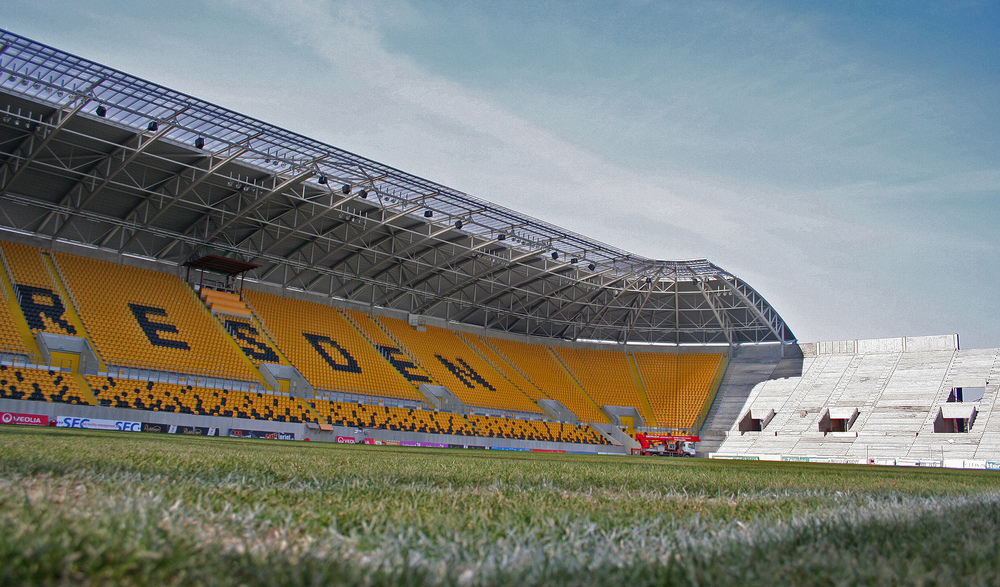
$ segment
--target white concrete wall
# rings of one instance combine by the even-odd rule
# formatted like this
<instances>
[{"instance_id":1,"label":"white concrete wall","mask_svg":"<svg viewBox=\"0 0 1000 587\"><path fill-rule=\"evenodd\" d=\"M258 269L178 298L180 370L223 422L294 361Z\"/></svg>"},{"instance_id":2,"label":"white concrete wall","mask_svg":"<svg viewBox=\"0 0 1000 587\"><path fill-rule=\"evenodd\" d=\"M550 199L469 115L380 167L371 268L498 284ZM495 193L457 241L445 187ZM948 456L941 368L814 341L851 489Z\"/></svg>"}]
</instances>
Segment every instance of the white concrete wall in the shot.
<instances>
[{"instance_id":1,"label":"white concrete wall","mask_svg":"<svg viewBox=\"0 0 1000 587\"><path fill-rule=\"evenodd\" d=\"M832 456L875 458L1000 460L1000 406L997 401L1000 384L1000 349L958 350L957 335L825 342L800 345L803 352L801 375L784 378L772 375L755 383L738 410L727 404L727 415L739 411L739 416L709 421L715 423L712 433L723 437L712 449L719 453L745 455ZM934 433L934 421L956 382L989 381L974 424L968 433ZM848 432L820 433L819 420L828 408L858 408L859 416ZM739 433L738 421L749 410L764 412L774 408L776 415L763 431ZM751 366L742 366L743 372L754 372ZM763 362L757 373L768 366Z\"/></svg>"}]
</instances>

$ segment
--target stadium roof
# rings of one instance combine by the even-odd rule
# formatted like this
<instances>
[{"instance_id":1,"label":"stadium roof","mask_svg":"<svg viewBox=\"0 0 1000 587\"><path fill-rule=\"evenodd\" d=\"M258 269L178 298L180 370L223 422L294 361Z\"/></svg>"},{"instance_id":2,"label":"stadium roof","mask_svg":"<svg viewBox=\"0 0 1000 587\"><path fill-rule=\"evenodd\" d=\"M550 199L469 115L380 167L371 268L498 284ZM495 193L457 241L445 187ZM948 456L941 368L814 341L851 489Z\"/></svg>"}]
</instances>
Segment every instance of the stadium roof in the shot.
<instances>
[{"instance_id":1,"label":"stadium roof","mask_svg":"<svg viewBox=\"0 0 1000 587\"><path fill-rule=\"evenodd\" d=\"M768 303L745 282L706 260L668 261L648 259L349 152L10 33L0 29L0 230L25 233L57 243L66 242L182 265L207 250L261 266L246 273L247 280L515 333L566 339L639 343L726 344L794 341L792 333Z\"/></svg>"}]
</instances>

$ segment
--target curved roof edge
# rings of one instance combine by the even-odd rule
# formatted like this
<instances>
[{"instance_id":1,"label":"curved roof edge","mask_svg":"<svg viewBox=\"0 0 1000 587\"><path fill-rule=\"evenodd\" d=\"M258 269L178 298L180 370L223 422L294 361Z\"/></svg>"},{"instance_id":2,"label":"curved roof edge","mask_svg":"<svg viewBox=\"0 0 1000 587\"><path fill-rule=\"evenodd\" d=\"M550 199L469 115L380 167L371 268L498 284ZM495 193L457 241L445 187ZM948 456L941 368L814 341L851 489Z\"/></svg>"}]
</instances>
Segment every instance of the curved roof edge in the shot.
<instances>
[{"instance_id":1,"label":"curved roof edge","mask_svg":"<svg viewBox=\"0 0 1000 587\"><path fill-rule=\"evenodd\" d=\"M58 242L68 242L179 264L208 249L260 265L247 278L266 284L516 333L575 340L590 339L632 343L725 344L795 341L776 311L747 283L704 259L673 261L648 259L442 185L0 29L0 81L4 172L0 177L0 198L25 206L26 214L0 220L0 226Z\"/></svg>"}]
</instances>

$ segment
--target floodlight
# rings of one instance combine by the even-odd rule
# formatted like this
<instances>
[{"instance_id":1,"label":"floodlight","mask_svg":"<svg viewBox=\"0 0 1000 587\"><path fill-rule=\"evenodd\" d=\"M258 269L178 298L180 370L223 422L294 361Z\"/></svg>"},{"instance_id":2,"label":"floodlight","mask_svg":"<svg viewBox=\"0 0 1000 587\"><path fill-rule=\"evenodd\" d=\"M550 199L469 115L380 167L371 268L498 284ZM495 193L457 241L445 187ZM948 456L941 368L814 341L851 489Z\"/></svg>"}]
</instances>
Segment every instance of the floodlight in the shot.
<instances>
[{"instance_id":1,"label":"floodlight","mask_svg":"<svg viewBox=\"0 0 1000 587\"><path fill-rule=\"evenodd\" d=\"M462 220L457 220L454 225L456 229L462 229L463 225L463 224Z\"/></svg>"},{"instance_id":2,"label":"floodlight","mask_svg":"<svg viewBox=\"0 0 1000 587\"><path fill-rule=\"evenodd\" d=\"M328 178L324 175L319 175L318 180L317 178L318 183L322 185L326 185L328 182Z\"/></svg>"},{"instance_id":3,"label":"floodlight","mask_svg":"<svg viewBox=\"0 0 1000 587\"><path fill-rule=\"evenodd\" d=\"M557 260L559 256L558 252L553 251L551 254L551 256L553 260Z\"/></svg>"},{"instance_id":4,"label":"floodlight","mask_svg":"<svg viewBox=\"0 0 1000 587\"><path fill-rule=\"evenodd\" d=\"M205 145L205 141L203 137L197 137L194 142L194 146L199 149L203 149Z\"/></svg>"},{"instance_id":5,"label":"floodlight","mask_svg":"<svg viewBox=\"0 0 1000 587\"><path fill-rule=\"evenodd\" d=\"M107 113L107 109L102 105L100 105L95 109L95 114L99 117L105 117Z\"/></svg>"},{"instance_id":6,"label":"floodlight","mask_svg":"<svg viewBox=\"0 0 1000 587\"><path fill-rule=\"evenodd\" d=\"M350 184L344 184L341 189L342 193L346 195L350 194L351 190L352 189Z\"/></svg>"},{"instance_id":7,"label":"floodlight","mask_svg":"<svg viewBox=\"0 0 1000 587\"><path fill-rule=\"evenodd\" d=\"M158 129L158 125L157 121L153 120L155 121L150 121L148 125L147 126L147 130L151 132L156 132Z\"/></svg>"},{"instance_id":8,"label":"floodlight","mask_svg":"<svg viewBox=\"0 0 1000 587\"><path fill-rule=\"evenodd\" d=\"M426 218L430 218L433 217L433 212L430 210L426 210L424 213L424 217Z\"/></svg>"},{"instance_id":9,"label":"floodlight","mask_svg":"<svg viewBox=\"0 0 1000 587\"><path fill-rule=\"evenodd\" d=\"M590 263L588 266L588 268L590 271L594 271L596 269L596 265L594 263Z\"/></svg>"}]
</instances>

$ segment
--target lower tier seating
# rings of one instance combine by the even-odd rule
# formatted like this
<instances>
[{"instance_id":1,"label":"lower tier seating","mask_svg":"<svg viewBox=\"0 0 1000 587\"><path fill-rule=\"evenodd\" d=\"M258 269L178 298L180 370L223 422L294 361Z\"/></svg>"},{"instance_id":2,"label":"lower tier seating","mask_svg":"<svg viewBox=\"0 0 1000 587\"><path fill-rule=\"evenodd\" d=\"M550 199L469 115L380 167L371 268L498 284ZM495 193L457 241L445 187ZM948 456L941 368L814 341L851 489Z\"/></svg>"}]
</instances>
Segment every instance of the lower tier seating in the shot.
<instances>
[{"instance_id":1,"label":"lower tier seating","mask_svg":"<svg viewBox=\"0 0 1000 587\"><path fill-rule=\"evenodd\" d=\"M112 377L88 376L88 381L101 405L198 415L232 417L260 420L298 423L313 422L317 420L307 405L299 398L269 394L210 388L201 388L188 385L116 379Z\"/></svg>"},{"instance_id":2,"label":"lower tier seating","mask_svg":"<svg viewBox=\"0 0 1000 587\"><path fill-rule=\"evenodd\" d=\"M333 425L361 428L380 429L397 431L448 434L463 436L476 436L476 432L469 422L459 414L435 412L426 410L336 402L320 399L316 399L309 402L318 414Z\"/></svg>"},{"instance_id":3,"label":"lower tier seating","mask_svg":"<svg viewBox=\"0 0 1000 587\"><path fill-rule=\"evenodd\" d=\"M90 404L81 397L79 388L72 376L58 371L48 370L40 370L22 367L12 367L5 365L0 365L0 397L11 399L28 400L74 404Z\"/></svg>"},{"instance_id":4,"label":"lower tier seating","mask_svg":"<svg viewBox=\"0 0 1000 587\"><path fill-rule=\"evenodd\" d=\"M466 415L426 410L337 402L317 398L306 401L295 397L157 382L120 379L110 376L88 375L86 379L101 406L187 414L297 423L323 423L349 427L423 433L445 434L469 437L513 439L599 445L609 444L603 437L587 426L476 415ZM12 399L87 404L81 397L76 382L71 376L59 372L4 366L0 364L0 397Z\"/></svg>"},{"instance_id":5,"label":"lower tier seating","mask_svg":"<svg viewBox=\"0 0 1000 587\"><path fill-rule=\"evenodd\" d=\"M476 415L469 415L465 417L475 425L481 436L509 439L540 441L565 442L587 444L606 445L610 443L589 427L570 424L513 419L505 419Z\"/></svg>"}]
</instances>

